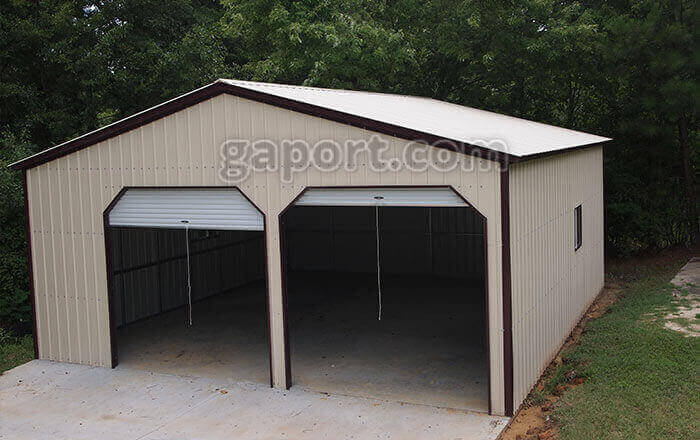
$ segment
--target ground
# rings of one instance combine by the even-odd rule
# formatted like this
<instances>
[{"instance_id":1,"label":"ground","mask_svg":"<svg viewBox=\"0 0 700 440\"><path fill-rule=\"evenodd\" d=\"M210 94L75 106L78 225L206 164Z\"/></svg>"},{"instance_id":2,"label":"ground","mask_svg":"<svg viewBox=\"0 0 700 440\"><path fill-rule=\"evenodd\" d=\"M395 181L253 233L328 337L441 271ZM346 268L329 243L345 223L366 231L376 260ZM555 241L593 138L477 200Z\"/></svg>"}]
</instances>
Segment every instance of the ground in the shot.
<instances>
[{"instance_id":1,"label":"ground","mask_svg":"<svg viewBox=\"0 0 700 440\"><path fill-rule=\"evenodd\" d=\"M126 431L113 431L119 426L135 436L117 435L121 438L190 438L221 429L236 430L247 438L388 438L389 431L397 438L494 438L507 420L476 413L348 396L328 395L301 389L284 392L244 382L232 383L168 374L157 375L125 369L113 370L34 361L0 376L0 438L55 438L71 428L71 438L109 437ZM700 344L690 331L698 316L680 322L676 314L692 306L699 285L685 276L673 277L693 255L687 252L677 252L652 258L608 264L606 288L600 297L595 301L501 438L505 440L584 439L688 439L697 438L700 398L698 393ZM15 340L0 346L2 368L21 363L32 354L31 338ZM80 374L79 383L96 392L87 399L79 398L72 386ZM95 401L105 405L105 412L94 411ZM23 430L19 436L6 435L20 426ZM37 418L36 413L44 411L50 418ZM79 369L66 374L67 367Z\"/></svg>"},{"instance_id":2,"label":"ground","mask_svg":"<svg viewBox=\"0 0 700 440\"><path fill-rule=\"evenodd\" d=\"M31 335L26 335L20 338L12 336L0 328L0 373L22 364L28 362L34 358L34 352L33 339Z\"/></svg>"},{"instance_id":3,"label":"ground","mask_svg":"<svg viewBox=\"0 0 700 440\"><path fill-rule=\"evenodd\" d=\"M699 372L700 344L698 338L669 328L668 324L679 308L687 307L691 293L686 282L681 290L670 281L681 267L693 257L688 251L676 251L649 258L610 264L604 292L593 304L572 334L560 354L549 367L517 415L500 438L504 440L585 439L697 439L698 426L697 415L700 411Z\"/></svg>"},{"instance_id":4,"label":"ground","mask_svg":"<svg viewBox=\"0 0 700 440\"><path fill-rule=\"evenodd\" d=\"M693 257L671 281L674 287L673 293L674 297L674 306L670 312L666 315L666 327L672 330L696 337L700 336L700 257Z\"/></svg>"},{"instance_id":5,"label":"ground","mask_svg":"<svg viewBox=\"0 0 700 440\"><path fill-rule=\"evenodd\" d=\"M124 368L111 369L46 361L34 360L0 376L0 439L7 440L55 439L145 440L166 439L397 439L437 439L494 440L509 419L475 412L312 392L299 388L283 391L261 384L148 372Z\"/></svg>"}]
</instances>

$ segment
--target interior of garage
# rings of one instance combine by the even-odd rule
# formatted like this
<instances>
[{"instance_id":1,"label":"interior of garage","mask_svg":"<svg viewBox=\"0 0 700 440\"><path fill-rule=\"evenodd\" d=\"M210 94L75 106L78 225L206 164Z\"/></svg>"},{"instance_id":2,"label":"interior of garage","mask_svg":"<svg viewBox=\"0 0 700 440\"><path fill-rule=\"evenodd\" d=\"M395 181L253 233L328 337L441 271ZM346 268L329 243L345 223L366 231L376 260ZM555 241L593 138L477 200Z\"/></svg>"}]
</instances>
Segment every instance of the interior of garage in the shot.
<instances>
[{"instance_id":1,"label":"interior of garage","mask_svg":"<svg viewBox=\"0 0 700 440\"><path fill-rule=\"evenodd\" d=\"M483 219L469 207L294 206L283 217L283 247L292 379L294 385L317 391L488 412L488 364L487 360Z\"/></svg>"},{"instance_id":2,"label":"interior of garage","mask_svg":"<svg viewBox=\"0 0 700 440\"><path fill-rule=\"evenodd\" d=\"M215 230L128 227L109 227L114 306L113 311L117 332L119 367L192 376L223 377L260 383L269 383L269 356L266 299L264 236L262 231ZM191 287L191 301L188 292L188 267ZM191 302L192 325L188 322Z\"/></svg>"},{"instance_id":3,"label":"interior of garage","mask_svg":"<svg viewBox=\"0 0 700 440\"><path fill-rule=\"evenodd\" d=\"M450 190L359 190L337 192L321 190L309 191L282 215L282 260L291 361L292 384L316 391L488 412L488 368L483 218ZM110 214L109 241L113 321L116 327L119 367L190 376L218 377L266 384L270 382L265 241L261 217L242 197L231 203L234 192L186 193L180 191L141 190L126 194ZM361 205L334 206L336 196ZM404 206L429 200L444 206ZM367 205L367 200L381 199L389 206ZM205 224L223 225L228 229L206 229ZM180 223L180 218L189 218L202 224Z\"/></svg>"}]
</instances>

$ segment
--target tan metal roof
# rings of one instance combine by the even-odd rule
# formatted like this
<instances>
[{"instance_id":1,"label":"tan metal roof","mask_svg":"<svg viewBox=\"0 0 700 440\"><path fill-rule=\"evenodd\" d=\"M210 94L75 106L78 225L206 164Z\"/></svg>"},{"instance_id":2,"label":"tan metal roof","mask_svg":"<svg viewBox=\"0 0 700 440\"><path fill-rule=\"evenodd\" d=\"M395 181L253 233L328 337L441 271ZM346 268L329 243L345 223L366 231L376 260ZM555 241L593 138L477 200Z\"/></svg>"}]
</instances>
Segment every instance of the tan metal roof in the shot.
<instances>
[{"instance_id":1,"label":"tan metal roof","mask_svg":"<svg viewBox=\"0 0 700 440\"><path fill-rule=\"evenodd\" d=\"M521 157L609 141L608 138L491 112L422 97L366 92L330 89L233 80L219 80L225 83L305 103L403 127L470 144L484 145L499 152Z\"/></svg>"}]
</instances>

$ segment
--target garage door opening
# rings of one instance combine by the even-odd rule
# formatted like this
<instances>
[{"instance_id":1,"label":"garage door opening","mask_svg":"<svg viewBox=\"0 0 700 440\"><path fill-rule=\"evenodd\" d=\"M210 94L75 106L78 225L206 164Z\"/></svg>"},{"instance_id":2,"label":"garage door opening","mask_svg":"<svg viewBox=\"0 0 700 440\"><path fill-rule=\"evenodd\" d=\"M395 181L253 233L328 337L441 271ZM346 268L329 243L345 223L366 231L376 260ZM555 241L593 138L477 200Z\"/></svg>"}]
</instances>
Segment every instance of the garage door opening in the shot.
<instances>
[{"instance_id":1,"label":"garage door opening","mask_svg":"<svg viewBox=\"0 0 700 440\"><path fill-rule=\"evenodd\" d=\"M489 408L484 235L485 223L482 216L447 187L438 191L367 189L330 190L310 189L282 216L284 261L292 380L293 384L317 391L352 395L487 412Z\"/></svg>"},{"instance_id":2,"label":"garage door opening","mask_svg":"<svg viewBox=\"0 0 700 440\"><path fill-rule=\"evenodd\" d=\"M109 246L111 310L120 367L192 376L226 378L264 383L269 383L269 345L268 340L265 244L262 214L235 189L130 189L123 193L109 213L107 233Z\"/></svg>"}]
</instances>

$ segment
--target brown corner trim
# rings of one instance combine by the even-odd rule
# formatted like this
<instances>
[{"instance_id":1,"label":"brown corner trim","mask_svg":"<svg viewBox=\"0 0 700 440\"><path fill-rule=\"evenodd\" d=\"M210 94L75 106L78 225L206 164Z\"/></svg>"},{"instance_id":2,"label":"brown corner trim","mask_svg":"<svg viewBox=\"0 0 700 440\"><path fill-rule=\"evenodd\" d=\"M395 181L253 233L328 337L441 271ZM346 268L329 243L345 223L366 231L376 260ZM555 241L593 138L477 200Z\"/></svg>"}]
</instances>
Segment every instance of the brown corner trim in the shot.
<instances>
[{"instance_id":1,"label":"brown corner trim","mask_svg":"<svg viewBox=\"0 0 700 440\"><path fill-rule=\"evenodd\" d=\"M218 81L181 96L64 143L35 154L11 165L12 170L28 169L77 151L149 123L206 100L224 93L353 126L404 139L424 143L436 147L484 158L507 166L508 163L529 160L602 144L591 144L527 156L517 156L489 149L484 147L446 138L400 126L278 96Z\"/></svg>"},{"instance_id":2,"label":"brown corner trim","mask_svg":"<svg viewBox=\"0 0 700 440\"><path fill-rule=\"evenodd\" d=\"M491 373L491 348L490 337L489 300L489 283L488 279L489 275L488 254L488 222L485 216L482 215L483 219L483 228L484 270L484 287L485 303L484 307L485 319L485 341L487 365L487 378L488 400L488 414L492 414L492 395L491 388L492 384Z\"/></svg>"},{"instance_id":3,"label":"brown corner trim","mask_svg":"<svg viewBox=\"0 0 700 440\"><path fill-rule=\"evenodd\" d=\"M37 335L37 313L35 301L35 287L33 269L33 259L31 233L30 217L29 200L27 178L27 170L25 169L22 174L25 206L25 224L27 253L27 257L29 284L29 291L31 311L33 320L32 324L32 328L34 352L34 358L39 360L39 347Z\"/></svg>"},{"instance_id":4,"label":"brown corner trim","mask_svg":"<svg viewBox=\"0 0 700 440\"><path fill-rule=\"evenodd\" d=\"M103 212L103 234L105 249L105 263L107 287L108 299L108 314L110 334L111 368L115 368L118 364L118 350L116 332L116 321L114 317L115 312L114 297L115 297L111 256L111 249L109 233L109 214L114 207L127 191L128 187L122 187L117 194L108 205Z\"/></svg>"},{"instance_id":5,"label":"brown corner trim","mask_svg":"<svg viewBox=\"0 0 700 440\"><path fill-rule=\"evenodd\" d=\"M511 266L510 243L510 216L509 207L510 203L509 184L509 168L505 166L501 169L500 176L501 215L502 257L502 284L503 340L504 378L504 405L505 415L509 416L513 416L513 352L512 329L512 308L511 285Z\"/></svg>"}]
</instances>

